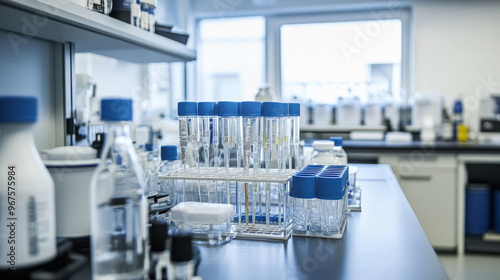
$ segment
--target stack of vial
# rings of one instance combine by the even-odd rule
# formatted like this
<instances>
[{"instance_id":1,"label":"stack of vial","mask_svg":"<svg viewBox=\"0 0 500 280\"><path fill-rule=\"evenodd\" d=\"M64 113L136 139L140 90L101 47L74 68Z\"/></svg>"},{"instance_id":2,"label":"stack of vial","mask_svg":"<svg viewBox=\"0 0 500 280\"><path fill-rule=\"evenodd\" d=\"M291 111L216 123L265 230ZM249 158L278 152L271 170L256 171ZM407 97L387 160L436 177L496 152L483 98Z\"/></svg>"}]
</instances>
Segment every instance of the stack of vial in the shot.
<instances>
[{"instance_id":1,"label":"stack of vial","mask_svg":"<svg viewBox=\"0 0 500 280\"><path fill-rule=\"evenodd\" d=\"M343 235L347 221L347 202L348 170L348 166L328 165L308 165L293 176L292 183L289 194L291 198L293 222L292 225L293 229L291 234L340 239Z\"/></svg>"},{"instance_id":2,"label":"stack of vial","mask_svg":"<svg viewBox=\"0 0 500 280\"><path fill-rule=\"evenodd\" d=\"M298 103L260 102L238 102L222 101L217 103L213 102L182 102L178 103L180 141L182 161L182 171L158 175L161 180L174 180L176 203L188 201L231 204L235 206L233 222L244 227L237 228L241 237L244 230L249 236L266 234L273 238L288 238L291 227L291 218L289 214L288 191L291 177L299 168L299 144L300 140L299 125L300 106ZM277 231L269 230L274 225ZM265 225L263 228L256 225Z\"/></svg>"}]
</instances>

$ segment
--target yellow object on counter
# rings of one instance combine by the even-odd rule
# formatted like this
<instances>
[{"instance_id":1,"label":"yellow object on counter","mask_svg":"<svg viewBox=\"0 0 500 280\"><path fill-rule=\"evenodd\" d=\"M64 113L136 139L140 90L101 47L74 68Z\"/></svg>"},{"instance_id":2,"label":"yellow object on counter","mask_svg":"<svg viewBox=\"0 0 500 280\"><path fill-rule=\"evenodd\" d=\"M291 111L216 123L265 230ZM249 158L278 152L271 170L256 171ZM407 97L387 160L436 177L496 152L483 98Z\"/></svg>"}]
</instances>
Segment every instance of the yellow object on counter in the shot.
<instances>
[{"instance_id":1,"label":"yellow object on counter","mask_svg":"<svg viewBox=\"0 0 500 280\"><path fill-rule=\"evenodd\" d=\"M460 124L457 129L457 140L460 142L466 142L468 139L468 127L465 125L464 124Z\"/></svg>"}]
</instances>

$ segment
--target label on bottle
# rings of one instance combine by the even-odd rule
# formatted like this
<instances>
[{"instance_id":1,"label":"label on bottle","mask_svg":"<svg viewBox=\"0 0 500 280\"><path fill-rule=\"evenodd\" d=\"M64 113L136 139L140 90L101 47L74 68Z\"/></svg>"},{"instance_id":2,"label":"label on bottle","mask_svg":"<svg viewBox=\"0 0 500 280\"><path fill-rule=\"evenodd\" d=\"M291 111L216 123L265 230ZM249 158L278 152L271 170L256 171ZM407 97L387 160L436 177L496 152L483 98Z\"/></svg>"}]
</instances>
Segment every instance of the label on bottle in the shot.
<instances>
[{"instance_id":1,"label":"label on bottle","mask_svg":"<svg viewBox=\"0 0 500 280\"><path fill-rule=\"evenodd\" d=\"M179 129L180 145L182 150L185 150L187 147L188 139L187 135L188 129L188 124L187 120L184 120L180 119L179 122ZM182 163L184 164L186 161L186 157L185 152L182 152Z\"/></svg>"},{"instance_id":2,"label":"label on bottle","mask_svg":"<svg viewBox=\"0 0 500 280\"><path fill-rule=\"evenodd\" d=\"M6 173L1 177L6 179L4 190L1 190L1 195L5 194L6 199L0 200L0 217L1 227L6 230L0 230L0 268L10 270L15 270L19 267L24 267L44 261L48 261L55 253L55 219L52 193L48 192L44 189L36 190L25 183L33 183L26 179L21 178L16 164L10 164L1 171Z\"/></svg>"}]
</instances>

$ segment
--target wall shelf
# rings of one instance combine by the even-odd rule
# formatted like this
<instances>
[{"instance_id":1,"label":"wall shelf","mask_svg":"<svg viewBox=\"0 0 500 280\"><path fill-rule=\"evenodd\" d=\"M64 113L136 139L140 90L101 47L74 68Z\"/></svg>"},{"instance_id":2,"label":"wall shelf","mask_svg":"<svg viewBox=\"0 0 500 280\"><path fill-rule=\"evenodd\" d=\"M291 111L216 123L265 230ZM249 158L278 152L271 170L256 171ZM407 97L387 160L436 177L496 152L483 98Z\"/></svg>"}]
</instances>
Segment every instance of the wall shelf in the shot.
<instances>
[{"instance_id":1,"label":"wall shelf","mask_svg":"<svg viewBox=\"0 0 500 280\"><path fill-rule=\"evenodd\" d=\"M0 2L0 23L1 29L17 33L8 38L13 48L22 48L24 44L29 43L29 39L33 37L61 43L74 43L76 52L88 52L102 55L125 61L139 63L162 62L184 62L196 59L196 52L182 44L161 36L154 34L99 13L91 11L70 1L47 0L43 1L8 0Z\"/></svg>"}]
</instances>

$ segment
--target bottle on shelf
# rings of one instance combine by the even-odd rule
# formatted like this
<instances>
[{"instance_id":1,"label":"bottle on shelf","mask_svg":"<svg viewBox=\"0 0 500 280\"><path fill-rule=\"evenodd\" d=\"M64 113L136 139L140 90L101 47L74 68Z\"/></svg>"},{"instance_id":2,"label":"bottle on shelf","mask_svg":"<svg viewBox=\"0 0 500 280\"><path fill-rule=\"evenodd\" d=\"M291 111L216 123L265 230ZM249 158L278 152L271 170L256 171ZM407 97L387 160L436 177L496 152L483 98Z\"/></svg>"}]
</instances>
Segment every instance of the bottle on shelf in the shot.
<instances>
[{"instance_id":1,"label":"bottle on shelf","mask_svg":"<svg viewBox=\"0 0 500 280\"><path fill-rule=\"evenodd\" d=\"M2 185L0 192L0 216L2 223L0 233L0 270L12 270L32 267L52 260L56 255L56 224L54 183L52 178L42 161L34 142L33 128L38 118L37 99L33 97L9 96L2 96L0 100L0 165L1 169L0 178Z\"/></svg>"},{"instance_id":2,"label":"bottle on shelf","mask_svg":"<svg viewBox=\"0 0 500 280\"><path fill-rule=\"evenodd\" d=\"M132 120L132 99L102 99L101 104L101 119L106 125L106 133L105 144L101 157L101 162L94 174L91 183L91 253L92 271L93 279L141 279L146 276L147 240L148 240L147 223L148 206L145 194L145 176L132 142L130 124Z\"/></svg>"}]
</instances>

